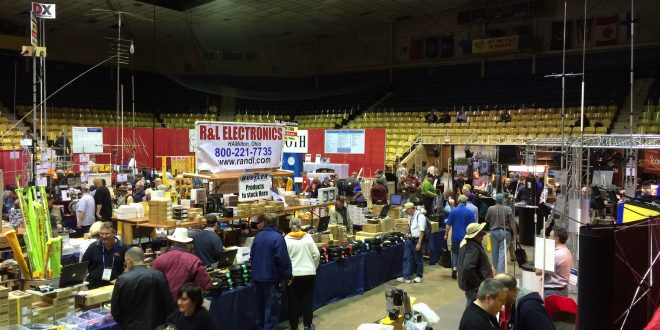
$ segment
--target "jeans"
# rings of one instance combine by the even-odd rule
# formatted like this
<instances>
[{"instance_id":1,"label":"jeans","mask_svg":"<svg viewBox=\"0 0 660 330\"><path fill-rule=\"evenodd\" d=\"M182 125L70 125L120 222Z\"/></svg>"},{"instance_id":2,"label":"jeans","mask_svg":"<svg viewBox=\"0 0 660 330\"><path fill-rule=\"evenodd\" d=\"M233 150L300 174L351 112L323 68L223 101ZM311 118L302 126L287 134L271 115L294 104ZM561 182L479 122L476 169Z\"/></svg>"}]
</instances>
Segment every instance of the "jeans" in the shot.
<instances>
[{"instance_id":1,"label":"jeans","mask_svg":"<svg viewBox=\"0 0 660 330\"><path fill-rule=\"evenodd\" d=\"M507 231L503 229L499 229L492 230L490 234L491 236L492 258L497 273L504 273L505 269L506 261L506 246L504 243L505 239L507 243L511 241L511 234Z\"/></svg>"},{"instance_id":2,"label":"jeans","mask_svg":"<svg viewBox=\"0 0 660 330\"><path fill-rule=\"evenodd\" d=\"M302 315L304 327L309 327L312 325L313 315L313 300L315 284L315 275L309 275L305 276L295 276L292 283L287 289L288 293L288 310L289 322L291 329L298 329L299 319Z\"/></svg>"},{"instance_id":3,"label":"jeans","mask_svg":"<svg viewBox=\"0 0 660 330\"><path fill-rule=\"evenodd\" d=\"M452 240L451 249L451 260L452 266L455 270L457 263L458 259L460 250L460 241L458 242L453 242Z\"/></svg>"},{"instance_id":4,"label":"jeans","mask_svg":"<svg viewBox=\"0 0 660 330\"><path fill-rule=\"evenodd\" d=\"M283 292L283 284L280 282L254 282L256 297L256 310L257 314L255 320L256 328L259 330L276 330L278 325L281 307L281 303Z\"/></svg>"},{"instance_id":5,"label":"jeans","mask_svg":"<svg viewBox=\"0 0 660 330\"><path fill-rule=\"evenodd\" d=\"M465 291L466 301L466 308L477 299L477 295L478 289L474 288L476 289Z\"/></svg>"},{"instance_id":6,"label":"jeans","mask_svg":"<svg viewBox=\"0 0 660 330\"><path fill-rule=\"evenodd\" d=\"M426 211L426 216L429 217L433 214L433 206L434 198L430 197L422 196L424 206Z\"/></svg>"},{"instance_id":7,"label":"jeans","mask_svg":"<svg viewBox=\"0 0 660 330\"><path fill-rule=\"evenodd\" d=\"M413 273L416 273L417 276L421 278L423 277L423 269L424 264L423 259L422 250L416 252L416 246L419 240L418 238L409 238L411 237L405 239L404 246L403 269L402 273L405 279L411 279Z\"/></svg>"},{"instance_id":8,"label":"jeans","mask_svg":"<svg viewBox=\"0 0 660 330\"><path fill-rule=\"evenodd\" d=\"M567 297L568 295L568 288L566 287L562 288L544 288L544 297L546 297L550 295L555 295Z\"/></svg>"}]
</instances>

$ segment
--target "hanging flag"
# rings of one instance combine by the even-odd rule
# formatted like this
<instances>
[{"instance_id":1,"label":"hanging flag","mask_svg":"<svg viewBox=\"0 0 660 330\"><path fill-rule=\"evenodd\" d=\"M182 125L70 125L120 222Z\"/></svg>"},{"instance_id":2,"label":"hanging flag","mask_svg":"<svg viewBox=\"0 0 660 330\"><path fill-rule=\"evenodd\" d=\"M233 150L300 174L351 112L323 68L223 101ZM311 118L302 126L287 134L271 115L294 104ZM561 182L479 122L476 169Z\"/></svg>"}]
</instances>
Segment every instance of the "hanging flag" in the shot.
<instances>
[{"instance_id":1,"label":"hanging flag","mask_svg":"<svg viewBox=\"0 0 660 330\"><path fill-rule=\"evenodd\" d=\"M453 57L454 55L454 38L453 34L448 36L444 36L440 38L440 49L441 57Z\"/></svg>"},{"instance_id":2,"label":"hanging flag","mask_svg":"<svg viewBox=\"0 0 660 330\"><path fill-rule=\"evenodd\" d=\"M600 17L596 18L595 23L595 38L596 46L600 46L615 45L617 42L617 35L618 15L614 15L607 17Z\"/></svg>"},{"instance_id":3,"label":"hanging flag","mask_svg":"<svg viewBox=\"0 0 660 330\"><path fill-rule=\"evenodd\" d=\"M576 40L578 44L582 44L584 42L583 39L585 35L585 24L584 19L580 19L582 20L577 20L575 21L576 27ZM587 43L591 42L591 35L593 20L592 18L588 18L586 21L586 41Z\"/></svg>"},{"instance_id":4,"label":"hanging flag","mask_svg":"<svg viewBox=\"0 0 660 330\"><path fill-rule=\"evenodd\" d=\"M437 58L439 55L439 38L437 37L429 37L427 38L426 39L426 43L425 52L426 58Z\"/></svg>"},{"instance_id":5,"label":"hanging flag","mask_svg":"<svg viewBox=\"0 0 660 330\"><path fill-rule=\"evenodd\" d=\"M401 37L403 38L399 38L399 54L398 59L401 60L407 60L409 59L410 47L410 39L406 37Z\"/></svg>"},{"instance_id":6,"label":"hanging flag","mask_svg":"<svg viewBox=\"0 0 660 330\"><path fill-rule=\"evenodd\" d=\"M551 28L551 35L550 50L562 50L564 46L564 21L553 21ZM570 21L566 21L566 31L567 35L571 36L572 25ZM571 38L566 38L566 49L571 49Z\"/></svg>"},{"instance_id":7,"label":"hanging flag","mask_svg":"<svg viewBox=\"0 0 660 330\"><path fill-rule=\"evenodd\" d=\"M424 43L422 38L411 38L410 43L410 60L419 60L423 58Z\"/></svg>"}]
</instances>

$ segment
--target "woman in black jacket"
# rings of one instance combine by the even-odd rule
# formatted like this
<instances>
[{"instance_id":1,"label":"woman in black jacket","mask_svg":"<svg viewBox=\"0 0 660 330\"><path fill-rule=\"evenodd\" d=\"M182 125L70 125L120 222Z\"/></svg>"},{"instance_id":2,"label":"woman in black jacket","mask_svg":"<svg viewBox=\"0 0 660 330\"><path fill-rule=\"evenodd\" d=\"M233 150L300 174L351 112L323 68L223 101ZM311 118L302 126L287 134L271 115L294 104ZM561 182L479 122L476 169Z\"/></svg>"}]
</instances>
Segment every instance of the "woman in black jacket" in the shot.
<instances>
[{"instance_id":1,"label":"woman in black jacket","mask_svg":"<svg viewBox=\"0 0 660 330\"><path fill-rule=\"evenodd\" d=\"M202 291L200 287L193 283L186 283L179 289L177 301L178 310L174 312L167 317L165 330L168 326L172 326L178 330L187 330L218 329L214 317L202 306L203 300Z\"/></svg>"}]
</instances>

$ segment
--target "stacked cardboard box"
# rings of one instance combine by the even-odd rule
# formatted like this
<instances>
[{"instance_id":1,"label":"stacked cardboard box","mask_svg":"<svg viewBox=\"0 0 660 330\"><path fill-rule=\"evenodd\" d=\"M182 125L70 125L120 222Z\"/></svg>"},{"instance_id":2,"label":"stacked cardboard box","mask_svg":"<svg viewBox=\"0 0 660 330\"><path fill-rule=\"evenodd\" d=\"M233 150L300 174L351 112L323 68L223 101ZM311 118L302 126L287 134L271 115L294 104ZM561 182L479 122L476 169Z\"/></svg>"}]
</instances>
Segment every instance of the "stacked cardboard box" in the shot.
<instances>
[{"instance_id":1,"label":"stacked cardboard box","mask_svg":"<svg viewBox=\"0 0 660 330\"><path fill-rule=\"evenodd\" d=\"M5 287L1 286L0 287L0 326L5 326L9 324L8 305L9 307L8 300L9 289Z\"/></svg>"},{"instance_id":2,"label":"stacked cardboard box","mask_svg":"<svg viewBox=\"0 0 660 330\"><path fill-rule=\"evenodd\" d=\"M383 205L373 205L371 210L371 214L377 216L379 216L383 208Z\"/></svg>"},{"instance_id":3,"label":"stacked cardboard box","mask_svg":"<svg viewBox=\"0 0 660 330\"><path fill-rule=\"evenodd\" d=\"M388 212L388 217L391 219L398 219L401 215L401 210L403 210L399 207L391 207Z\"/></svg>"},{"instance_id":4,"label":"stacked cardboard box","mask_svg":"<svg viewBox=\"0 0 660 330\"><path fill-rule=\"evenodd\" d=\"M87 308L102 304L102 303L109 302L111 298L114 286L110 284L109 286L105 286L90 290L89 289L84 297L83 297L81 305Z\"/></svg>"},{"instance_id":5,"label":"stacked cardboard box","mask_svg":"<svg viewBox=\"0 0 660 330\"><path fill-rule=\"evenodd\" d=\"M166 220L172 218L171 211L171 201L167 199L153 199L149 201L149 221L152 223L165 223Z\"/></svg>"},{"instance_id":6,"label":"stacked cardboard box","mask_svg":"<svg viewBox=\"0 0 660 330\"><path fill-rule=\"evenodd\" d=\"M45 304L53 307L52 314L55 320L75 315L75 290L72 288L67 288L65 289L60 289L50 294L43 296L35 296L35 302ZM33 306L33 317L35 313L34 303ZM41 314L45 314L45 311L41 310Z\"/></svg>"},{"instance_id":7,"label":"stacked cardboard box","mask_svg":"<svg viewBox=\"0 0 660 330\"><path fill-rule=\"evenodd\" d=\"M362 231L364 232L373 233L382 232L382 225L379 221L379 223L373 223L363 224L362 227Z\"/></svg>"},{"instance_id":8,"label":"stacked cardboard box","mask_svg":"<svg viewBox=\"0 0 660 330\"><path fill-rule=\"evenodd\" d=\"M409 220L406 218L400 218L396 220L395 221L395 225L394 230L397 232L407 233L409 228Z\"/></svg>"},{"instance_id":9,"label":"stacked cardboard box","mask_svg":"<svg viewBox=\"0 0 660 330\"><path fill-rule=\"evenodd\" d=\"M373 238L380 235L382 236L383 234L383 232L372 232L358 231L360 232L356 232L355 237L360 240L362 239L369 238Z\"/></svg>"},{"instance_id":10,"label":"stacked cardboard box","mask_svg":"<svg viewBox=\"0 0 660 330\"><path fill-rule=\"evenodd\" d=\"M189 208L188 211L188 221L194 221L197 217L202 215L202 209L200 208Z\"/></svg>"},{"instance_id":11,"label":"stacked cardboard box","mask_svg":"<svg viewBox=\"0 0 660 330\"><path fill-rule=\"evenodd\" d=\"M334 225L330 225L329 224L328 229L333 237L334 240L341 242L346 242L348 237L347 236L347 231L345 226Z\"/></svg>"},{"instance_id":12,"label":"stacked cardboard box","mask_svg":"<svg viewBox=\"0 0 660 330\"><path fill-rule=\"evenodd\" d=\"M394 218L388 218L386 219L382 219L381 222L382 231L385 232L389 232L395 229L395 222Z\"/></svg>"},{"instance_id":13,"label":"stacked cardboard box","mask_svg":"<svg viewBox=\"0 0 660 330\"><path fill-rule=\"evenodd\" d=\"M29 294L22 291L11 291L8 295L8 324L27 324L32 322L31 306L32 300L32 295Z\"/></svg>"},{"instance_id":14,"label":"stacked cardboard box","mask_svg":"<svg viewBox=\"0 0 660 330\"><path fill-rule=\"evenodd\" d=\"M36 302L31 305L32 319L32 323L45 323L50 324L54 323L56 319L55 316L55 307L44 302Z\"/></svg>"}]
</instances>

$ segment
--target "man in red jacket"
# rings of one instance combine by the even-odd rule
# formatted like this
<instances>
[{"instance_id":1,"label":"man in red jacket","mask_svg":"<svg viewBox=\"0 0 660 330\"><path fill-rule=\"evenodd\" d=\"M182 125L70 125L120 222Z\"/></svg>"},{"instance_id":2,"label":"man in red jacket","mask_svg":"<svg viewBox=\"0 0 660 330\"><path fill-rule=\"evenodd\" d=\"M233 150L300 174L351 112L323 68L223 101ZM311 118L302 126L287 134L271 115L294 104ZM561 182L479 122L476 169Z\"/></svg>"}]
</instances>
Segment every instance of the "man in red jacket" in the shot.
<instances>
[{"instance_id":1,"label":"man in red jacket","mask_svg":"<svg viewBox=\"0 0 660 330\"><path fill-rule=\"evenodd\" d=\"M167 252L156 259L153 264L153 269L158 270L164 273L168 281L172 297L176 302L179 289L186 283L193 282L205 290L209 287L211 280L209 275L205 269L203 262L196 256L188 251L187 245L193 241L188 235L188 230L185 228L176 228L173 235L167 237L173 242L172 248Z\"/></svg>"}]
</instances>

